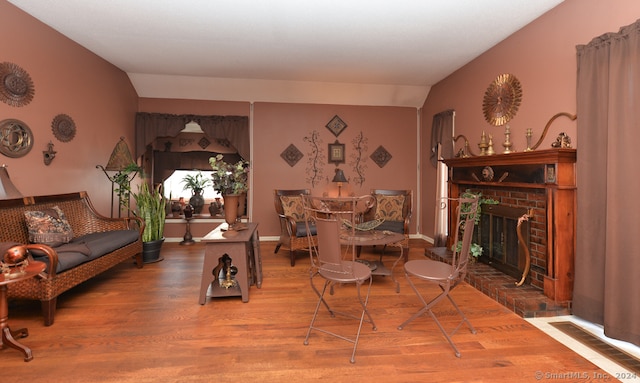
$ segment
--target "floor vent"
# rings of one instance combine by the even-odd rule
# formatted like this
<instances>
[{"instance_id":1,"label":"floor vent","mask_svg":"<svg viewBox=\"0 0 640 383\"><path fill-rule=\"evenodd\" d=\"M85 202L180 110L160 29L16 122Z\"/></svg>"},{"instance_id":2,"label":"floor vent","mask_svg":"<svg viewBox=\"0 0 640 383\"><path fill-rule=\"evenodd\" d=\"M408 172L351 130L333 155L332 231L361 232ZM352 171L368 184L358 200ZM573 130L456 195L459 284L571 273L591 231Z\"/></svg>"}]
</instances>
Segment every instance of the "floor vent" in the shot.
<instances>
[{"instance_id":1,"label":"floor vent","mask_svg":"<svg viewBox=\"0 0 640 383\"><path fill-rule=\"evenodd\" d=\"M629 354L607 343L573 323L568 321L562 321L560 322L550 322L549 324L580 342L590 348L603 355L609 359L626 368L630 371L640 374L640 360Z\"/></svg>"}]
</instances>

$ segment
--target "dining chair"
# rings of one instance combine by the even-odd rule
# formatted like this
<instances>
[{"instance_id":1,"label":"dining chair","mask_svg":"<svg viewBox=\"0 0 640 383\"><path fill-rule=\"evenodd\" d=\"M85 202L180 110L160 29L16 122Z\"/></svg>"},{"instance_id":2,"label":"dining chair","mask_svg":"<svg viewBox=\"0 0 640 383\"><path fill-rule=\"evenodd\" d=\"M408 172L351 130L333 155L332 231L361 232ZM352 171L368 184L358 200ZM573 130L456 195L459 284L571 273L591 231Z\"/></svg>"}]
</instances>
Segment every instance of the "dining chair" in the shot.
<instances>
[{"instance_id":1,"label":"dining chair","mask_svg":"<svg viewBox=\"0 0 640 383\"><path fill-rule=\"evenodd\" d=\"M274 189L274 200L275 208L280 224L280 234L279 239L274 251L277 254L281 247L289 251L291 266L295 266L296 254L297 250L308 250L308 246L307 227L305 223L305 215L301 195L310 195L310 190L306 189ZM315 237L315 226L309 226L309 232Z\"/></svg>"},{"instance_id":2,"label":"dining chair","mask_svg":"<svg viewBox=\"0 0 640 383\"><path fill-rule=\"evenodd\" d=\"M317 234L315 238L308 233L308 245L310 249L311 266L310 271L310 284L318 299L305 339L303 344L308 345L311 333L315 330L338 338L354 344L350 361L355 364L355 356L362 327L364 322L371 323L374 332L377 328L367 308L372 282L371 268L355 260L355 247L351 244L344 245L344 238L355 238L354 225L350 225L350 228L343 226L343 220L355 221L357 214L357 207L358 197L334 199L308 196L304 195L303 202L306 216L307 232L310 233L310 227L315 225ZM322 328L317 325L318 316L321 306L325 307L332 319L337 315L358 320L358 327L354 336L345 336L331 329L335 327ZM341 305L344 301L335 296L333 286L351 284L355 285L358 305L357 309L341 312L335 311L329 304L329 298L326 293L329 288L332 302L338 301ZM318 288L315 281L319 278L323 279L322 287ZM345 234L343 230L351 230ZM346 289L340 289L341 294Z\"/></svg>"},{"instance_id":3,"label":"dining chair","mask_svg":"<svg viewBox=\"0 0 640 383\"><path fill-rule=\"evenodd\" d=\"M426 313L430 315L453 349L457 357L462 356L451 338L463 324L467 325L472 333L476 334L476 331L451 295L452 290L460 284L465 278L469 261L469 255L478 209L478 196L471 198L448 199L449 203L453 202L457 217L452 252L451 263L425 259L407 261L404 266L406 279L422 304L422 308L398 327L399 331L412 321ZM433 311L434 306L446 299L451 303L462 319L460 323L449 333L443 326ZM434 284L439 285L440 293L427 302L426 297L434 292L426 286ZM458 242L462 243L458 246Z\"/></svg>"}]
</instances>

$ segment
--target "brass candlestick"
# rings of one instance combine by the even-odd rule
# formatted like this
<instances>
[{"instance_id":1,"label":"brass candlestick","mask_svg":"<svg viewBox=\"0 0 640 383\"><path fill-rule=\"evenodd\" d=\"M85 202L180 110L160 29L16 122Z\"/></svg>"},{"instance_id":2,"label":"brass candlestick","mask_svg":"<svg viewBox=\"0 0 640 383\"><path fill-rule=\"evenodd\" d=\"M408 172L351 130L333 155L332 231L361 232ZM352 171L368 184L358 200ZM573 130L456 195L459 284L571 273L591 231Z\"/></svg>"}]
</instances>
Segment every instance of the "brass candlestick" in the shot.
<instances>
[{"instance_id":1,"label":"brass candlestick","mask_svg":"<svg viewBox=\"0 0 640 383\"><path fill-rule=\"evenodd\" d=\"M506 124L505 127L505 131L504 136L505 134L505 140L502 145L503 145L504 149L503 153L507 154L512 152L511 148L512 144L510 140L510 128L508 124Z\"/></svg>"},{"instance_id":2,"label":"brass candlestick","mask_svg":"<svg viewBox=\"0 0 640 383\"><path fill-rule=\"evenodd\" d=\"M528 152L533 150L531 147L532 134L532 130L531 128L527 128L526 133L527 148L524 150Z\"/></svg>"}]
</instances>

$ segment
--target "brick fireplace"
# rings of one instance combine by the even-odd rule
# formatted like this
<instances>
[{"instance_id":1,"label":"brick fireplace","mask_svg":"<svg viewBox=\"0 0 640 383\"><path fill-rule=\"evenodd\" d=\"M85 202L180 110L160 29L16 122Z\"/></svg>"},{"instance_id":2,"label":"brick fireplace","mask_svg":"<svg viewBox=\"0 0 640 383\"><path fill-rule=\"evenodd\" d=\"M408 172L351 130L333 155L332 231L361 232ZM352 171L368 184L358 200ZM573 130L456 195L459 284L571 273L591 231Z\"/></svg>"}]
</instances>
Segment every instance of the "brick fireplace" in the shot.
<instances>
[{"instance_id":1,"label":"brick fireplace","mask_svg":"<svg viewBox=\"0 0 640 383\"><path fill-rule=\"evenodd\" d=\"M500 206L527 211L530 216L528 232L530 267L524 285L516 288L540 290L551 301L569 306L572 299L574 274L576 189L575 176L576 149L558 148L525 152L449 159L445 161L449 168L449 196L456 196L468 189L477 192L481 192L484 198L491 198L499 201Z\"/></svg>"}]
</instances>

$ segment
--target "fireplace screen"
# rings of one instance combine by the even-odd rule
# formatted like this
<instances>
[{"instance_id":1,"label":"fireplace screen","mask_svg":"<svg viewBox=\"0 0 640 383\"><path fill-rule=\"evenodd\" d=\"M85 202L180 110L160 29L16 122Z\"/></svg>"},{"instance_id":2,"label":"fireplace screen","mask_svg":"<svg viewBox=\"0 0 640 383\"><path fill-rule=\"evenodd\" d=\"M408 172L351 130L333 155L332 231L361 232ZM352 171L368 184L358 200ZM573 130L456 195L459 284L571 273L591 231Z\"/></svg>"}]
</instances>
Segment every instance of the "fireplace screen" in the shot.
<instances>
[{"instance_id":1,"label":"fireplace screen","mask_svg":"<svg viewBox=\"0 0 640 383\"><path fill-rule=\"evenodd\" d=\"M519 243L517 233L518 218L527 213L527 208L515 208L503 205L484 205L479 224L475 228L475 242L480 244L483 249L483 254L479 257L479 261L490 265L506 274L518 279L522 277L522 272L525 267L526 253ZM522 221L522 235L525 241L524 245L528 249L530 245L530 221Z\"/></svg>"}]
</instances>

